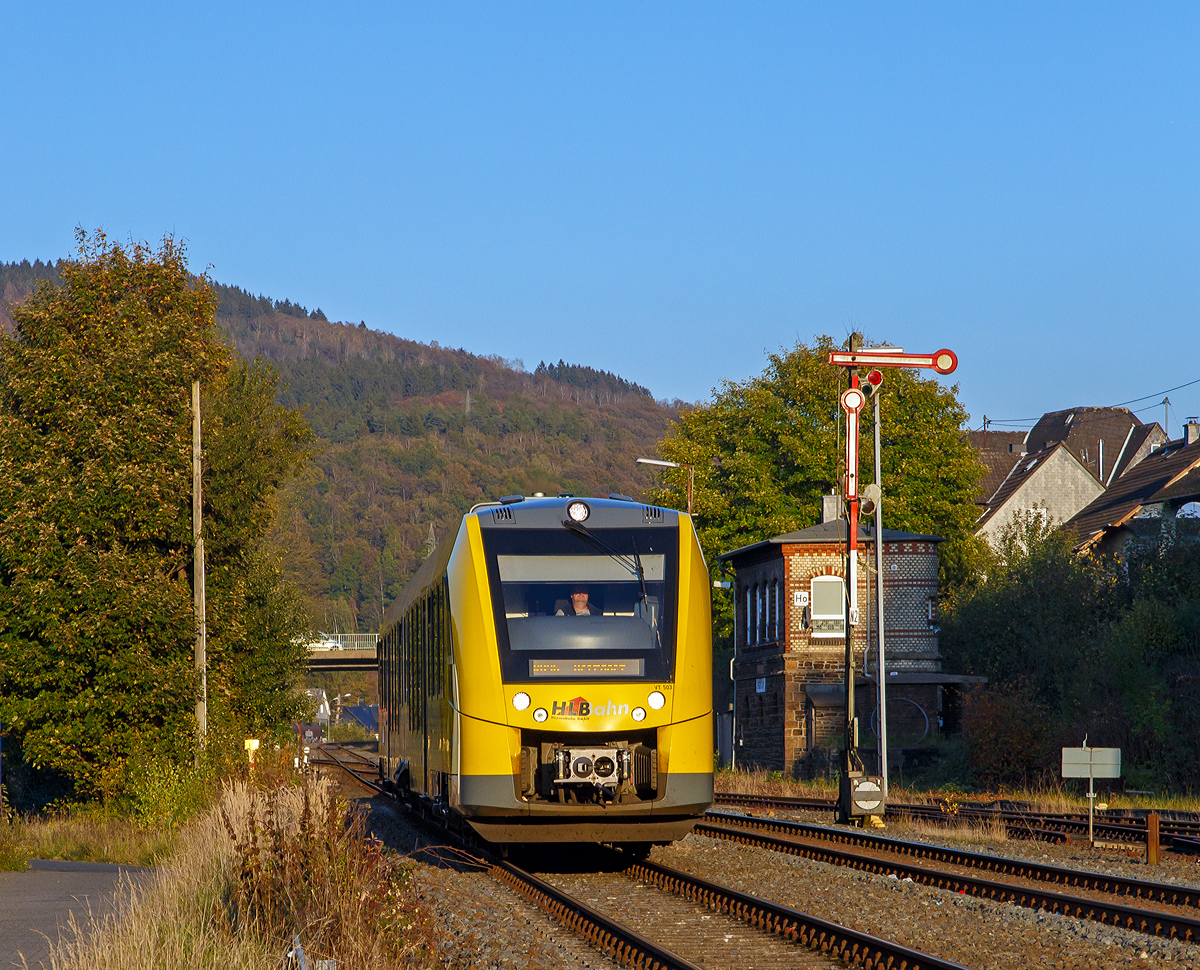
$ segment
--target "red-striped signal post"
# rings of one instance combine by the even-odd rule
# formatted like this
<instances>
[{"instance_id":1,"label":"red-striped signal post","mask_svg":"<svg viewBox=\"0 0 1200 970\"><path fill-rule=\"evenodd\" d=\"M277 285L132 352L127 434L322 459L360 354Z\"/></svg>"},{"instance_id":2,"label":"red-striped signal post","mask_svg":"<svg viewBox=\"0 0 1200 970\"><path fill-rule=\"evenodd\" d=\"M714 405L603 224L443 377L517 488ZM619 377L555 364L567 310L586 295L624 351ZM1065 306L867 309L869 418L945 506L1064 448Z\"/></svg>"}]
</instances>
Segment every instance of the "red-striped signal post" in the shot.
<instances>
[{"instance_id":1,"label":"red-striped signal post","mask_svg":"<svg viewBox=\"0 0 1200 970\"><path fill-rule=\"evenodd\" d=\"M845 599L845 666L846 702L845 746L839 804L839 818L845 823L855 816L882 812L880 779L867 777L858 753L858 728L854 702L853 627L858 624L857 580L858 518L860 507L860 492L858 482L859 415L867 400L867 390L875 391L882 382L882 368L931 369L945 376L957 368L957 356L946 348L931 354L910 354L894 348L861 348L862 334L855 333L850 336L848 351L830 351L828 364L848 369L849 385L839 398L846 420L845 468L842 489L848 527L846 577L848 595ZM880 495L871 495L871 511L879 509ZM876 548L880 549L881 521L877 515ZM861 786L863 798L855 799L855 792ZM867 377L868 389L863 389L861 376ZM881 739L885 729L881 707Z\"/></svg>"}]
</instances>

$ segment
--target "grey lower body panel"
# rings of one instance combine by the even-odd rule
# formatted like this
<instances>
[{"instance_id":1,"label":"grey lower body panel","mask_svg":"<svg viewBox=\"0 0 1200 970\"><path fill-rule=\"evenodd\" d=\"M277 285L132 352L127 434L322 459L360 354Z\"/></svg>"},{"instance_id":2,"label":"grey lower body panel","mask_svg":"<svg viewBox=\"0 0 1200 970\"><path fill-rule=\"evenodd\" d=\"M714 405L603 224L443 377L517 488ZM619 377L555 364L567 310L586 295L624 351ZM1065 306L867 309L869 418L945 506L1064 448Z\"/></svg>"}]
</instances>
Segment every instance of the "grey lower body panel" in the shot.
<instances>
[{"instance_id":1,"label":"grey lower body panel","mask_svg":"<svg viewBox=\"0 0 1200 970\"><path fill-rule=\"evenodd\" d=\"M552 819L548 817L514 819L510 821L497 818L467 818L468 825L484 840L495 843L642 842L671 842L684 838L691 830L697 819L693 816L676 819L643 815L619 820L615 818L575 818L561 817Z\"/></svg>"},{"instance_id":2,"label":"grey lower body panel","mask_svg":"<svg viewBox=\"0 0 1200 970\"><path fill-rule=\"evenodd\" d=\"M528 802L517 798L514 779L509 775L459 776L459 808L466 820L481 837L493 842L640 841L671 841L684 837L713 802L713 779L711 773L665 773L659 777L664 793L657 799L621 804L601 805L566 805L548 802Z\"/></svg>"}]
</instances>

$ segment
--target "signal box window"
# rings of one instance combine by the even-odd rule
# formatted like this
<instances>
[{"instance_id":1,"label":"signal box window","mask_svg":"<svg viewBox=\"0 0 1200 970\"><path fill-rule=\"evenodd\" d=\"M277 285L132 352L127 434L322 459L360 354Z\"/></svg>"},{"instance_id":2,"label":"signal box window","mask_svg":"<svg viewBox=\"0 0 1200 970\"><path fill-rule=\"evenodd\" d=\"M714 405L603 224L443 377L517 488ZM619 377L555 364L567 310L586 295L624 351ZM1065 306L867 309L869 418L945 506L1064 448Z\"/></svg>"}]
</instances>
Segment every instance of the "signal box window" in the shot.
<instances>
[{"instance_id":1,"label":"signal box window","mask_svg":"<svg viewBox=\"0 0 1200 970\"><path fill-rule=\"evenodd\" d=\"M834 576L815 577L811 581L811 625L813 637L834 637L845 638L845 618L844 585L842 578Z\"/></svg>"}]
</instances>

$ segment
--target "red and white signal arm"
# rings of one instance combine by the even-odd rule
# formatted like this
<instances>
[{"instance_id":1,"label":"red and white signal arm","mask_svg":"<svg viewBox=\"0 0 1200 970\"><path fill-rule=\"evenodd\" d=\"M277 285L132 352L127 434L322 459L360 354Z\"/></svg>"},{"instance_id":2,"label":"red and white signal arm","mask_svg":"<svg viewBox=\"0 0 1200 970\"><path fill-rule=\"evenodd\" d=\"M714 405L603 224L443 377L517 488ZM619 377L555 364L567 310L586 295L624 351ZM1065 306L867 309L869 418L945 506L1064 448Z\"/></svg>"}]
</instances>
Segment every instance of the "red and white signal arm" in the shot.
<instances>
[{"instance_id":1,"label":"red and white signal arm","mask_svg":"<svg viewBox=\"0 0 1200 970\"><path fill-rule=\"evenodd\" d=\"M835 365L861 367L926 368L944 375L952 373L957 367L957 355L949 349L941 349L932 354L913 354L884 350L861 349L855 352L845 351L832 351L829 356L829 363Z\"/></svg>"}]
</instances>

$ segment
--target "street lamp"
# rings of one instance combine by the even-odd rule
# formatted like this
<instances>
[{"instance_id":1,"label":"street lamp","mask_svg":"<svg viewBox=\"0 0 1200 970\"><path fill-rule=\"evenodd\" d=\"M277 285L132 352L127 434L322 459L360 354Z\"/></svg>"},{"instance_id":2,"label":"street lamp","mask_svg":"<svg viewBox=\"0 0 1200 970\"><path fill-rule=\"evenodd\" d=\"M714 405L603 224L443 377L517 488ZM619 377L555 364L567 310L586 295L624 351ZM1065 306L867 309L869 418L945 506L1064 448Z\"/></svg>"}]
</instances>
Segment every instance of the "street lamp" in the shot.
<instances>
[{"instance_id":1,"label":"street lamp","mask_svg":"<svg viewBox=\"0 0 1200 970\"><path fill-rule=\"evenodd\" d=\"M687 490L687 514L692 515L694 483L694 466L690 464L678 463L670 461L645 458L637 458L637 463L664 467L677 468L685 468L689 471Z\"/></svg>"}]
</instances>

